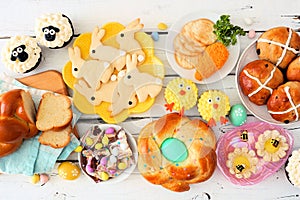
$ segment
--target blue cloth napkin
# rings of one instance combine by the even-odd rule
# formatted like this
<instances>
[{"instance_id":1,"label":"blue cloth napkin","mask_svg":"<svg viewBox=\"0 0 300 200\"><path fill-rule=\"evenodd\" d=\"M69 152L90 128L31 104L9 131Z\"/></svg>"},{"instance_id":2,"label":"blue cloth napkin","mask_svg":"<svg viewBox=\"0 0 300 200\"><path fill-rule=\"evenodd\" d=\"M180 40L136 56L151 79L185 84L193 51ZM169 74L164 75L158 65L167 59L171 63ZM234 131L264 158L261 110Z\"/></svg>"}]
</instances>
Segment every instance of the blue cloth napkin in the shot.
<instances>
[{"instance_id":1,"label":"blue cloth napkin","mask_svg":"<svg viewBox=\"0 0 300 200\"><path fill-rule=\"evenodd\" d=\"M78 139L71 133L71 142L67 146L63 148L55 149L49 146L43 145L38 142L39 133L38 135L30 139L24 140L20 148L15 152L11 154L0 159L0 171L10 174L22 174L26 175L31 176L36 173L43 173L52 171L57 160L65 160L70 154L80 143ZM9 90L20 88L27 90L30 92L37 108L42 95L46 91L28 87L22 84L14 79L7 77L0 77L0 94ZM73 117L72 126L76 123L80 116L80 112L74 107L72 107L73 113Z\"/></svg>"}]
</instances>

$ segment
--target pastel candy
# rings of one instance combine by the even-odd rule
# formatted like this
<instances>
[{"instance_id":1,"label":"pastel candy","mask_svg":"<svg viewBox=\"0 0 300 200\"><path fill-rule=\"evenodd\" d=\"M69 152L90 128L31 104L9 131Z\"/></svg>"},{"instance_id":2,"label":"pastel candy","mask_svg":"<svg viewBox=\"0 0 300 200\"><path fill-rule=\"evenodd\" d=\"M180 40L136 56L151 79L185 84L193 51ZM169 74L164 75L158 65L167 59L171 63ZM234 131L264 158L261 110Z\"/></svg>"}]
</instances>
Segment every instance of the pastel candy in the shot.
<instances>
[{"instance_id":1,"label":"pastel candy","mask_svg":"<svg viewBox=\"0 0 300 200\"><path fill-rule=\"evenodd\" d=\"M118 164L118 168L121 170L122 170L127 168L127 164L122 162Z\"/></svg>"},{"instance_id":2,"label":"pastel candy","mask_svg":"<svg viewBox=\"0 0 300 200\"><path fill-rule=\"evenodd\" d=\"M100 165L105 166L107 165L107 157L102 157L100 161Z\"/></svg>"},{"instance_id":3,"label":"pastel candy","mask_svg":"<svg viewBox=\"0 0 300 200\"><path fill-rule=\"evenodd\" d=\"M162 30L166 30L168 28L167 24L161 22L161 24L160 22L157 26L158 29Z\"/></svg>"},{"instance_id":4,"label":"pastel candy","mask_svg":"<svg viewBox=\"0 0 300 200\"><path fill-rule=\"evenodd\" d=\"M100 177L102 181L105 181L109 179L109 177L108 173L104 172L100 172Z\"/></svg>"},{"instance_id":5,"label":"pastel candy","mask_svg":"<svg viewBox=\"0 0 300 200\"><path fill-rule=\"evenodd\" d=\"M114 148L111 150L111 154L115 156L118 156L119 152L118 148Z\"/></svg>"},{"instance_id":6,"label":"pastel candy","mask_svg":"<svg viewBox=\"0 0 300 200\"><path fill-rule=\"evenodd\" d=\"M114 134L115 133L115 129L111 127L110 127L105 130L105 134Z\"/></svg>"},{"instance_id":7,"label":"pastel candy","mask_svg":"<svg viewBox=\"0 0 300 200\"><path fill-rule=\"evenodd\" d=\"M107 146L109 142L109 140L107 136L105 134L102 139L102 144L105 146Z\"/></svg>"}]
</instances>

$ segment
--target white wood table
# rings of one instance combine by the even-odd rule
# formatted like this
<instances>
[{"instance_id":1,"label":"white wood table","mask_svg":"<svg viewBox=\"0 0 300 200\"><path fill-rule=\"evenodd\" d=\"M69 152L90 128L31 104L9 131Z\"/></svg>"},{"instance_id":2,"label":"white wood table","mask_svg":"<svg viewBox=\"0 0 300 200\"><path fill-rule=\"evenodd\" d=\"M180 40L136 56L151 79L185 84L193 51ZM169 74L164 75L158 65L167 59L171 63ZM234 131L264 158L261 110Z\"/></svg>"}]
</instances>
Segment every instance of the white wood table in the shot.
<instances>
[{"instance_id":1,"label":"white wood table","mask_svg":"<svg viewBox=\"0 0 300 200\"><path fill-rule=\"evenodd\" d=\"M300 25L300 19L293 19L294 14L299 17L300 1L294 0L257 0L253 1L247 0L242 1L236 0L227 1L217 0L196 0L174 1L170 0L162 1L156 0L148 1L144 0L136 1L132 0L122 1L113 0L109 1L81 0L70 1L66 0L57 1L35 0L8 0L1 1L0 14L0 46L1 50L8 38L17 35L29 35L34 36L34 27L35 19L43 14L51 12L61 12L70 17L73 23L76 35L86 32L91 32L96 25L100 26L108 22L115 21L125 24L139 17L145 26L145 31L158 31L157 24L163 22L170 26L179 18L184 15L193 12L209 11L220 14L229 14L233 22L247 30L253 29L257 31L256 39L263 32L270 28L283 25L291 27L299 31ZM189 200L212 199L275 199L279 200L292 199L300 199L300 189L293 187L288 181L285 175L283 166L279 171L260 183L252 186L238 186L231 183L221 174L220 170L216 169L212 177L206 182L191 185L189 192L177 193L166 190L162 187L150 184L140 175L137 169L125 181L115 184L102 185L93 183L82 174L76 181L65 181L58 176L56 167L50 174L50 181L43 186L31 184L31 178L23 175L0 175L0 199L90 199L94 198L101 199L185 199ZM43 58L39 68L31 74L52 69L60 71L68 60L67 48L53 50L42 48ZM222 80L210 85L199 85L199 94L207 89L220 89L226 92L230 97L230 103L233 105L241 102L238 95L235 83L235 69ZM166 112L162 110L161 112L147 112L128 119L122 123L136 138L143 126L151 120L161 116ZM171 80L178 75L173 71L166 58L164 47L168 31L160 34L159 41L155 42L156 55L163 61L166 71L164 82L165 86ZM91 123L97 123L98 119L93 116L85 116L78 122L79 132L83 133ZM300 148L300 128L293 126L285 126L293 135L295 139L294 149ZM231 124L214 127L217 137L234 128ZM246 36L240 38L241 52L254 40ZM190 117L199 117L196 107L185 113ZM156 101L156 106L164 104L162 91ZM76 154L72 154L68 160L78 163ZM248 26L243 19L250 18L255 22ZM255 117L249 113L247 121L258 121ZM1 74L6 71L2 63L0 63Z\"/></svg>"}]
</instances>

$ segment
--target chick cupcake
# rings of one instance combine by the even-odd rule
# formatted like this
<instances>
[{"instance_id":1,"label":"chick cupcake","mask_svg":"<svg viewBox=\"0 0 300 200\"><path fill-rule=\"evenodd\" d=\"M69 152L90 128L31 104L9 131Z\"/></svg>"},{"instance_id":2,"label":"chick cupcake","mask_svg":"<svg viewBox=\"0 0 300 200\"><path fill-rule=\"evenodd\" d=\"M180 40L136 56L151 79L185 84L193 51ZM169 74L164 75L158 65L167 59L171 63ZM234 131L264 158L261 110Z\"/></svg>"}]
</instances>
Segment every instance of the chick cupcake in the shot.
<instances>
[{"instance_id":1,"label":"chick cupcake","mask_svg":"<svg viewBox=\"0 0 300 200\"><path fill-rule=\"evenodd\" d=\"M288 160L287 165L285 169L286 170L289 181L295 186L299 188L300 188L300 164L299 166L300 160L300 149L292 151L292 154Z\"/></svg>"},{"instance_id":2,"label":"chick cupcake","mask_svg":"<svg viewBox=\"0 0 300 200\"><path fill-rule=\"evenodd\" d=\"M171 111L174 110L182 112L185 110L189 110L191 108L196 105L197 101L198 93L198 89L195 83L187 79L181 78L176 78L171 81L168 84L165 90L164 96L167 103L168 104L165 104L166 109Z\"/></svg>"},{"instance_id":3,"label":"chick cupcake","mask_svg":"<svg viewBox=\"0 0 300 200\"><path fill-rule=\"evenodd\" d=\"M37 45L36 39L28 36L15 36L10 39L2 50L2 61L6 67L13 71L17 73L26 73L31 71L38 67L39 64L41 60L42 56L41 48Z\"/></svg>"},{"instance_id":4,"label":"chick cupcake","mask_svg":"<svg viewBox=\"0 0 300 200\"><path fill-rule=\"evenodd\" d=\"M208 90L201 95L198 102L198 110L203 119L207 121L209 126L212 127L212 126L216 126L216 122L220 121L222 123L220 124L225 124L229 121L225 118L228 113L230 109L230 102L229 98L224 92L217 90Z\"/></svg>"},{"instance_id":5,"label":"chick cupcake","mask_svg":"<svg viewBox=\"0 0 300 200\"><path fill-rule=\"evenodd\" d=\"M60 48L64 47L68 44L69 44L73 37L74 33L74 31L72 23L70 19L66 16L60 13L50 13L42 16L36 20L36 22L35 31L38 42L42 45L51 48Z\"/></svg>"}]
</instances>

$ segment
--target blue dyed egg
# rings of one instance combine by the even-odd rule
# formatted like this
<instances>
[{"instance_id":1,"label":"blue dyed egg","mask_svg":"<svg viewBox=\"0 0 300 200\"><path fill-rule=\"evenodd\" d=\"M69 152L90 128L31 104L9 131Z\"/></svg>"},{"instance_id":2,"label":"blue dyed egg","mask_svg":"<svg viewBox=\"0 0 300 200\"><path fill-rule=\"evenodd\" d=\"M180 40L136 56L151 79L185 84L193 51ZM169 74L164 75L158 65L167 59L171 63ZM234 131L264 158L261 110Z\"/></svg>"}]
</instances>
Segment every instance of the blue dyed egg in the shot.
<instances>
[{"instance_id":1,"label":"blue dyed egg","mask_svg":"<svg viewBox=\"0 0 300 200\"><path fill-rule=\"evenodd\" d=\"M234 126L240 126L246 122L247 118L247 112L246 108L242 105L241 104L237 104L232 106L229 114L229 118L231 122Z\"/></svg>"},{"instance_id":2,"label":"blue dyed egg","mask_svg":"<svg viewBox=\"0 0 300 200\"><path fill-rule=\"evenodd\" d=\"M158 41L159 40L159 36L158 32L153 32L152 31L151 36L154 41Z\"/></svg>"}]
</instances>

